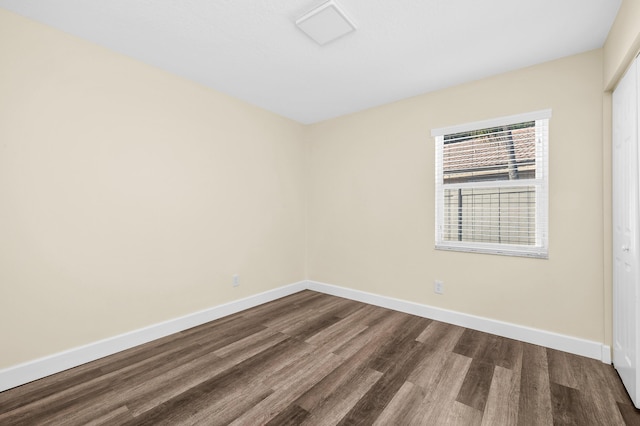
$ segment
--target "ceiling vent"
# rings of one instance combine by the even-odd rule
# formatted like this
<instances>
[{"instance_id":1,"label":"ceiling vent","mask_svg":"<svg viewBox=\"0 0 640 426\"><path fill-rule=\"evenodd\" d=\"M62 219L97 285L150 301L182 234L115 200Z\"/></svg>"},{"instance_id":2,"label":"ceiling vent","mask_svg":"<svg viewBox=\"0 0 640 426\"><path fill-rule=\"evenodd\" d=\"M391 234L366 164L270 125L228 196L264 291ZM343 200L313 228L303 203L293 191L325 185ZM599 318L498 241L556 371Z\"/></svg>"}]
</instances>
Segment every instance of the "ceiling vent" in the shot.
<instances>
[{"instance_id":1,"label":"ceiling vent","mask_svg":"<svg viewBox=\"0 0 640 426\"><path fill-rule=\"evenodd\" d=\"M331 0L317 7L301 17L295 22L298 27L312 39L320 45L326 44L356 30L355 24L347 17L343 11L334 0Z\"/></svg>"}]
</instances>

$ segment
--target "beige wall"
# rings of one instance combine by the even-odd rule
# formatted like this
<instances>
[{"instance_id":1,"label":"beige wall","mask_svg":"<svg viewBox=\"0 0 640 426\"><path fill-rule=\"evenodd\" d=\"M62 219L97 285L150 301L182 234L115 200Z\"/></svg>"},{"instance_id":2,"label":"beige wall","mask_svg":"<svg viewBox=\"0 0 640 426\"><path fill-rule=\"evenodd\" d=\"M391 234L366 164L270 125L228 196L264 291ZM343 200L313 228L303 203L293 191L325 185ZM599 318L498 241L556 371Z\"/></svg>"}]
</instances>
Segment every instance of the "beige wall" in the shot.
<instances>
[{"instance_id":1,"label":"beige wall","mask_svg":"<svg viewBox=\"0 0 640 426\"><path fill-rule=\"evenodd\" d=\"M603 72L602 49L409 99L311 126L308 135L310 145L309 228L309 278L315 280L596 341L603 341L603 241L602 84ZM430 129L546 108L554 110L550 125L550 236L548 260L438 251L434 247L434 142L430 135ZM445 295L434 295L432 282L437 279L445 282Z\"/></svg>"},{"instance_id":2,"label":"beige wall","mask_svg":"<svg viewBox=\"0 0 640 426\"><path fill-rule=\"evenodd\" d=\"M637 55L640 50L640 0L623 0L617 16L608 36L604 48L604 85L607 90L612 90L630 63L633 57Z\"/></svg>"},{"instance_id":3,"label":"beige wall","mask_svg":"<svg viewBox=\"0 0 640 426\"><path fill-rule=\"evenodd\" d=\"M0 348L0 369L304 279L305 198L303 126L0 9ZM240 288L231 288L231 276L240 273Z\"/></svg>"}]
</instances>

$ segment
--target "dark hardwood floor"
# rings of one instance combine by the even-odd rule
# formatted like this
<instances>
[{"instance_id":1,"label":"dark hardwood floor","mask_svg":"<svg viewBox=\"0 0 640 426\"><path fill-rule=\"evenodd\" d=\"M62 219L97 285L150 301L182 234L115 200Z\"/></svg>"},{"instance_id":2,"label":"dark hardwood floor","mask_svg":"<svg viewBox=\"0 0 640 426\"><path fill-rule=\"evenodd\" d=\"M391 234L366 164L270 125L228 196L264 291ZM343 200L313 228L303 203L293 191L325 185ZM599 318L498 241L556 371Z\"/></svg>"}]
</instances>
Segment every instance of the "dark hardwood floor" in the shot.
<instances>
[{"instance_id":1,"label":"dark hardwood floor","mask_svg":"<svg viewBox=\"0 0 640 426\"><path fill-rule=\"evenodd\" d=\"M594 360L369 305L309 291L305 291L4 392L0 393L0 425L165 425L188 424L219 425L351 425L639 425L640 413L633 407L613 367Z\"/></svg>"}]
</instances>

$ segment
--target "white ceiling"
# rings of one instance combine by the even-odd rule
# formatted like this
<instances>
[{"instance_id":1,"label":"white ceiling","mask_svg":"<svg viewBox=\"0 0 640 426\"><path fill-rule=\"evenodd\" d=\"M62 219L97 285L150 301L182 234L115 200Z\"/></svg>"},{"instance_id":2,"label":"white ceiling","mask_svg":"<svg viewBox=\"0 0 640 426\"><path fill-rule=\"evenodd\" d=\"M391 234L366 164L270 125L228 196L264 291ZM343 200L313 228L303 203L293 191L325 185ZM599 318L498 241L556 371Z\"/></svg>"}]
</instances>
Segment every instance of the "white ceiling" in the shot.
<instances>
[{"instance_id":1,"label":"white ceiling","mask_svg":"<svg viewBox=\"0 0 640 426\"><path fill-rule=\"evenodd\" d=\"M305 124L312 123L450 86L601 47L602 47L622 0L336 0L358 25L358 30L324 46L317 45L294 25L295 20L326 0L0 0L1 7L57 28L197 82Z\"/></svg>"}]
</instances>

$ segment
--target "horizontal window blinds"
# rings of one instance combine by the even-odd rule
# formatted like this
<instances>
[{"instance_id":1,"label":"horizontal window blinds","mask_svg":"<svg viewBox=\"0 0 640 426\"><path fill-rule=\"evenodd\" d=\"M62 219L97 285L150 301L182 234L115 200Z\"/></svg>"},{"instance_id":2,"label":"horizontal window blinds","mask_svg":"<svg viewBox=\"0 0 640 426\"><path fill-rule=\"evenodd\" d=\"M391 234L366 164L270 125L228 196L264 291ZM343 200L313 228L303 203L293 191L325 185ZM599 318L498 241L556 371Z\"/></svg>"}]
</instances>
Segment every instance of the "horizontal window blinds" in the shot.
<instances>
[{"instance_id":1,"label":"horizontal window blinds","mask_svg":"<svg viewBox=\"0 0 640 426\"><path fill-rule=\"evenodd\" d=\"M456 127L443 130L453 132L436 134L436 248L541 257L547 257L548 200L548 127L550 111L506 117L501 125L499 120Z\"/></svg>"}]
</instances>

